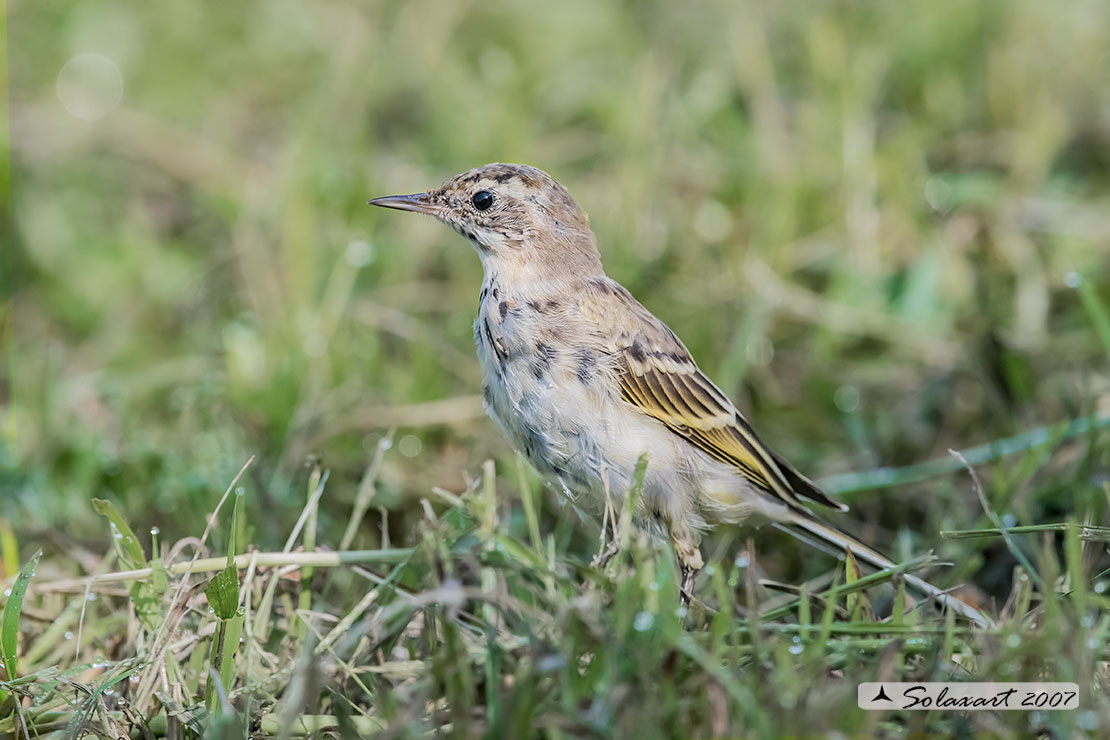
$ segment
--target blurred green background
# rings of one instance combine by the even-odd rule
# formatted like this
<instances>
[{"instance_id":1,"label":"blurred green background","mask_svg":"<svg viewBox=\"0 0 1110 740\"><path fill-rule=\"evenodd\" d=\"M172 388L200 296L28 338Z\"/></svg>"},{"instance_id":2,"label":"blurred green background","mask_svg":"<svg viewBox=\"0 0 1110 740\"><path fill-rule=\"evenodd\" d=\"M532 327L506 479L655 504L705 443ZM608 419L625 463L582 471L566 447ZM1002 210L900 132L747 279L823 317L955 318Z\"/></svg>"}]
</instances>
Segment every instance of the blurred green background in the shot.
<instances>
[{"instance_id":1,"label":"blurred green background","mask_svg":"<svg viewBox=\"0 0 1110 740\"><path fill-rule=\"evenodd\" d=\"M5 519L59 541L101 542L106 533L87 504L93 495L115 499L137 528L157 525L169 536L193 533L249 454L259 455L244 484L261 510L254 541L280 544L304 502L305 458L317 453L332 473L321 516L345 523L363 470L388 427L397 426L374 504L389 509L394 541L402 541L432 485L459 491L491 455L512 487L517 478L508 444L482 413L471 329L482 271L468 244L435 222L368 208L368 197L424 189L489 160L525 162L551 171L590 213L608 271L681 335L707 372L748 412L767 441L812 476L918 462L1035 427L1110 408L1108 357L1075 285L1110 304L1110 5L1104 2L913 0L909 2L369 2L140 3L106 0L11 1L8 6L11 125L15 317L0 484ZM1098 500L1110 457L1103 432L1072 443L1060 454L992 467L987 491L997 507L1026 524L1067 515L1081 499ZM939 545L935 531L985 522L964 477L851 496L853 528L888 544L897 530L916 533L900 552ZM375 547L381 535L369 524L354 544Z\"/></svg>"}]
</instances>

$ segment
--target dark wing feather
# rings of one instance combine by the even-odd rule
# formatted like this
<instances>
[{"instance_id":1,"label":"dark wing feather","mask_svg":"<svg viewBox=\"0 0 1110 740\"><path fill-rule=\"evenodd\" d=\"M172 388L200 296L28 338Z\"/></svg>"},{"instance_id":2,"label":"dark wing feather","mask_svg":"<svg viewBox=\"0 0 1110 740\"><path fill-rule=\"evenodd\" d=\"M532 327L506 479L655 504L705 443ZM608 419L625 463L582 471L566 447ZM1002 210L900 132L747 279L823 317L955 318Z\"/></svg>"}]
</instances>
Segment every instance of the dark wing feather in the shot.
<instances>
[{"instance_id":1,"label":"dark wing feather","mask_svg":"<svg viewBox=\"0 0 1110 740\"><path fill-rule=\"evenodd\" d=\"M750 425L725 395L702 373L678 338L616 283L607 280L603 288L579 298L579 305L583 313L608 330L607 343L614 360L623 397L639 411L654 418L717 461L734 466L754 485L777 497L793 508L804 509L799 496L843 510L847 507L829 496L770 449L756 436Z\"/></svg>"}]
</instances>

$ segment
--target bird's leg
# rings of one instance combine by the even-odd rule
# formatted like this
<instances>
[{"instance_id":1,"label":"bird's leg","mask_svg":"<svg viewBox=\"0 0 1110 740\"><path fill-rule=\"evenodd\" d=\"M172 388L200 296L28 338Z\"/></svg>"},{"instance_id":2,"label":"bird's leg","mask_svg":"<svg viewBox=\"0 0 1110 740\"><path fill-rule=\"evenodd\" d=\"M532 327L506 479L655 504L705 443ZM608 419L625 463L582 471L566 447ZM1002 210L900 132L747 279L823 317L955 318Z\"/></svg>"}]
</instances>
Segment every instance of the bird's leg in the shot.
<instances>
[{"instance_id":1,"label":"bird's leg","mask_svg":"<svg viewBox=\"0 0 1110 740\"><path fill-rule=\"evenodd\" d=\"M697 571L680 562L679 568L680 576L680 598L682 606L688 607L693 595L693 587Z\"/></svg>"},{"instance_id":2,"label":"bird's leg","mask_svg":"<svg viewBox=\"0 0 1110 740\"><path fill-rule=\"evenodd\" d=\"M610 492L609 481L607 471L602 470L602 477L605 494L605 503L599 549L593 558L592 565L603 571L613 557L619 550L619 534L617 530L617 521ZM612 536L609 540L610 528Z\"/></svg>"},{"instance_id":3,"label":"bird's leg","mask_svg":"<svg viewBox=\"0 0 1110 740\"><path fill-rule=\"evenodd\" d=\"M680 596L683 606L688 606L693 596L693 588L697 571L701 569L704 563L698 545L690 538L680 536L672 533L676 553L679 560L680 582Z\"/></svg>"},{"instance_id":4,"label":"bird's leg","mask_svg":"<svg viewBox=\"0 0 1110 740\"><path fill-rule=\"evenodd\" d=\"M594 556L592 564L595 567L603 570L608 564L619 550L619 546L616 541L610 541L604 548L599 550Z\"/></svg>"}]
</instances>

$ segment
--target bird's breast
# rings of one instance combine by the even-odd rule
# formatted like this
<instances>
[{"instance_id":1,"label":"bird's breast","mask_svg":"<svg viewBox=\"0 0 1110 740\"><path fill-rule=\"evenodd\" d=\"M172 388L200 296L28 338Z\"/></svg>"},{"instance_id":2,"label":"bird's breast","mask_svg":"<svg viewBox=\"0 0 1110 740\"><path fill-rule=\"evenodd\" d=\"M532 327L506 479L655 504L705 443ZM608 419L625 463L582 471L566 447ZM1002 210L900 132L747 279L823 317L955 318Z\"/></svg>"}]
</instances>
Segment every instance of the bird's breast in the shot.
<instances>
[{"instance_id":1,"label":"bird's breast","mask_svg":"<svg viewBox=\"0 0 1110 740\"><path fill-rule=\"evenodd\" d=\"M604 358L585 342L576 340L573 322L557 299L513 296L494 283L484 286L475 328L475 341L483 375L483 394L488 414L499 424L514 446L545 476L556 479L574 494L595 489L598 484L599 472L610 465L605 450L607 415L603 410L612 391L604 374Z\"/></svg>"},{"instance_id":2,"label":"bird's breast","mask_svg":"<svg viewBox=\"0 0 1110 740\"><path fill-rule=\"evenodd\" d=\"M483 373L483 392L486 410L514 445L543 476L560 485L581 507L597 515L608 497L619 508L631 487L637 462L646 454L648 466L638 512L648 519L684 520L693 528L706 525L702 513L727 508L721 516L736 520L745 517L751 489L734 468L710 459L655 419L645 415L622 398L615 359L591 330L590 318L576 314L572 297L563 305L550 305L546 300L510 294L497 285L486 282L474 328L477 351ZM702 498L717 496L724 498L701 505Z\"/></svg>"}]
</instances>

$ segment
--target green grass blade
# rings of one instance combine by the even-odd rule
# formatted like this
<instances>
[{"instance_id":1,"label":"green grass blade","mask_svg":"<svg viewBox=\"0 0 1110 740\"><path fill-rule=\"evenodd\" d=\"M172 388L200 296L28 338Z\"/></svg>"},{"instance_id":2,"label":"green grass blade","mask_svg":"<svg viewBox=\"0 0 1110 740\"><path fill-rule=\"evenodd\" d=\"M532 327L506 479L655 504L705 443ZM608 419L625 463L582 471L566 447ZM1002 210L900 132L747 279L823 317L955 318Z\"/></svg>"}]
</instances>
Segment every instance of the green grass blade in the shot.
<instances>
[{"instance_id":1,"label":"green grass blade","mask_svg":"<svg viewBox=\"0 0 1110 740\"><path fill-rule=\"evenodd\" d=\"M19 630L23 602L28 584L33 576L42 553L39 549L21 570L5 603L0 624L0 662L3 666L6 680L13 683L18 675L17 657ZM6 715L9 696L7 691L0 689L0 716ZM12 701L11 708L13 713L18 712L18 704Z\"/></svg>"},{"instance_id":2,"label":"green grass blade","mask_svg":"<svg viewBox=\"0 0 1110 740\"><path fill-rule=\"evenodd\" d=\"M1026 534L1057 531L1069 531L1069 524L1061 522L1035 525L1026 525L1002 528L996 527L961 530L945 530L938 533L943 537L949 539L965 539L985 537L1002 536L1006 534ZM1090 525L1074 525L1076 535L1080 540L1095 541L1110 541L1110 527L1106 527Z\"/></svg>"},{"instance_id":3,"label":"green grass blade","mask_svg":"<svg viewBox=\"0 0 1110 740\"><path fill-rule=\"evenodd\" d=\"M10 574L18 571L18 542L10 525L6 520L0 519L0 580L6 580Z\"/></svg>"},{"instance_id":4,"label":"green grass blade","mask_svg":"<svg viewBox=\"0 0 1110 740\"><path fill-rule=\"evenodd\" d=\"M80 705L69 724L66 737L82 737L88 721L92 714L103 706L102 700L106 691L115 689L115 686L142 668L142 664L135 662L126 662L116 666L105 681L98 686L82 700Z\"/></svg>"},{"instance_id":5,"label":"green grass blade","mask_svg":"<svg viewBox=\"0 0 1110 740\"><path fill-rule=\"evenodd\" d=\"M303 532L302 544L304 552L311 552L315 551L319 508L318 501L329 476L328 472L323 470L318 463L313 465L307 486L306 503L308 514ZM315 568L307 567L301 571L301 589L298 595L298 610L307 611L311 609L313 594L311 588ZM303 639L305 634L305 624L298 620L294 625L294 633L297 639ZM229 562L233 556L229 550Z\"/></svg>"},{"instance_id":6,"label":"green grass blade","mask_svg":"<svg viewBox=\"0 0 1110 740\"><path fill-rule=\"evenodd\" d=\"M1093 282L1083 279L1074 273L1069 276L1069 285L1073 285L1079 295L1080 301L1091 320L1095 331L1108 355L1110 357L1110 313L1100 299L1095 286Z\"/></svg>"},{"instance_id":7,"label":"green grass blade","mask_svg":"<svg viewBox=\"0 0 1110 740\"><path fill-rule=\"evenodd\" d=\"M146 566L146 558L138 539L122 515L114 504L107 500L93 498L92 504L95 511L108 519L114 528L113 535L121 563L128 569L138 569Z\"/></svg>"},{"instance_id":8,"label":"green grass blade","mask_svg":"<svg viewBox=\"0 0 1110 740\"><path fill-rule=\"evenodd\" d=\"M1065 564L1068 577L1068 584L1071 598L1075 604L1077 613L1082 616L1085 612L1087 604L1087 580L1084 573L1082 540L1079 534L1080 525L1069 521L1064 540Z\"/></svg>"},{"instance_id":9,"label":"green grass blade","mask_svg":"<svg viewBox=\"0 0 1110 740\"><path fill-rule=\"evenodd\" d=\"M518 484L528 530L532 545L536 552L542 554L543 550L542 540L540 535L539 520L536 502L539 498L539 492L533 490L533 486L530 485L526 468L527 464L522 456L518 454L515 456L518 479Z\"/></svg>"},{"instance_id":10,"label":"green grass blade","mask_svg":"<svg viewBox=\"0 0 1110 740\"><path fill-rule=\"evenodd\" d=\"M828 476L818 479L817 483L825 490L834 495L900 486L933 478L959 471L965 467L955 457L947 457L898 468L885 467L869 471ZM961 455L973 466L1029 450L1050 443L1055 443L1084 434L1092 430L1110 426L1110 415L1094 414L1064 423L1037 428L1019 435L1001 439L961 451Z\"/></svg>"},{"instance_id":11,"label":"green grass blade","mask_svg":"<svg viewBox=\"0 0 1110 740\"><path fill-rule=\"evenodd\" d=\"M648 456L645 452L639 458L633 474L633 482L625 499L619 525L619 545L622 550L627 551L632 531L632 523L638 502L643 490L644 480L648 463Z\"/></svg>"},{"instance_id":12,"label":"green grass blade","mask_svg":"<svg viewBox=\"0 0 1110 740\"><path fill-rule=\"evenodd\" d=\"M934 556L924 555L910 560L896 566L862 576L850 584L835 585L826 591L815 594L818 600L835 605L835 600L889 581L895 574L917 571L935 560ZM759 619L764 622L783 618L792 614L798 609L798 598L787 603L769 610L759 615Z\"/></svg>"},{"instance_id":13,"label":"green grass blade","mask_svg":"<svg viewBox=\"0 0 1110 740\"><path fill-rule=\"evenodd\" d=\"M223 620L232 618L235 614L238 607L239 595L239 583L238 572L233 566L229 566L213 577L205 591L205 595L217 618Z\"/></svg>"},{"instance_id":14,"label":"green grass blade","mask_svg":"<svg viewBox=\"0 0 1110 740\"><path fill-rule=\"evenodd\" d=\"M0 627L0 648L7 679L13 680L18 676L17 661L17 653L20 619L26 590L38 564L43 551L39 550L25 563L12 587L3 611L3 621Z\"/></svg>"},{"instance_id":15,"label":"green grass blade","mask_svg":"<svg viewBox=\"0 0 1110 740\"><path fill-rule=\"evenodd\" d=\"M244 623L245 611L241 607L232 618L226 621L224 633L219 648L219 663L218 670L221 681L226 690L230 691L233 684L236 665L235 655L239 647L240 639Z\"/></svg>"}]
</instances>

